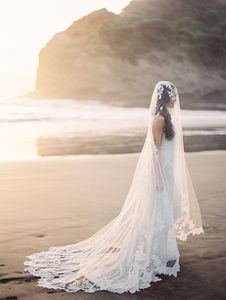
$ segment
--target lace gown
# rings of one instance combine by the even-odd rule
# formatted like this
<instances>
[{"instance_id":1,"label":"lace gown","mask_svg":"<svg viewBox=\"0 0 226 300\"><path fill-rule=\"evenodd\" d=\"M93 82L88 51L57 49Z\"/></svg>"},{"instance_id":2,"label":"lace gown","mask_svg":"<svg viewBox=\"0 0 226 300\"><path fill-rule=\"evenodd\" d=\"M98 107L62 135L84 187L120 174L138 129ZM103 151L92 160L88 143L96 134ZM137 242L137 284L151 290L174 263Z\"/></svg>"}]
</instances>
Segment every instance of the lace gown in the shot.
<instances>
[{"instance_id":1,"label":"lace gown","mask_svg":"<svg viewBox=\"0 0 226 300\"><path fill-rule=\"evenodd\" d=\"M113 228L120 234L120 228L127 226L123 218L117 217L99 231L98 235L94 235L87 239L73 245L51 247L46 251L37 252L27 257L30 260L23 262L27 266L25 270L38 277L38 286L55 289L62 289L68 292L74 292L81 290L88 292L94 292L98 290L104 290L116 293L130 292L132 293L151 286L151 282L163 280L157 274L173 275L177 278L177 273L180 269L179 262L179 253L177 245L172 200L173 190L172 192L173 173L172 164L174 157L174 140L170 141L166 140L163 134L160 150L161 160L161 165L166 182L161 198L154 202L152 209L148 209L148 204L144 208L140 203L139 210L139 219L136 215L132 218L127 230L119 244L108 254L104 247L102 252L95 251L99 244L107 245L115 231L108 231ZM103 254L108 258L105 260ZM144 203L148 203L147 198ZM170 113L173 109L169 109Z\"/></svg>"},{"instance_id":2,"label":"lace gown","mask_svg":"<svg viewBox=\"0 0 226 300\"><path fill-rule=\"evenodd\" d=\"M174 190L173 191L174 184L174 177L173 162L175 158L175 147L176 135L173 140L166 140L164 133L163 135L160 148L160 162L164 178L166 184L162 193L161 202L157 202L159 213L156 214L156 217L162 213L162 218L155 221L159 223L158 227L160 228L161 232L158 237L158 241L156 243L160 243L159 250L162 247L165 252L165 256L168 261L168 265L171 265L173 260L176 260L175 269L176 273L179 269L179 253L176 240L175 219L176 211L175 213L173 204ZM173 122L174 115L173 112L173 108L168 108L168 110L171 115L172 121ZM161 257L164 258L164 252ZM162 241L159 237L162 236ZM161 224L162 219L163 223Z\"/></svg>"}]
</instances>

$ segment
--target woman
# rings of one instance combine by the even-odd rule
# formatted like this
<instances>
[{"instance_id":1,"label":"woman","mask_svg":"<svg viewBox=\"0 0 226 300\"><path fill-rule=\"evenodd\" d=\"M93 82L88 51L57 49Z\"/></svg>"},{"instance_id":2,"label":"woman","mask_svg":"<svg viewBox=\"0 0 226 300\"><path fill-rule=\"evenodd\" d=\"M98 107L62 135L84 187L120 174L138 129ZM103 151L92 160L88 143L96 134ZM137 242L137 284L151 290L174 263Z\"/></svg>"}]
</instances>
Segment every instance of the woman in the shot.
<instances>
[{"instance_id":1,"label":"woman","mask_svg":"<svg viewBox=\"0 0 226 300\"><path fill-rule=\"evenodd\" d=\"M151 286L151 282L162 280L157 274L164 274L176 276L180 269L179 260L180 255L178 250L176 238L185 241L190 234L199 234L203 232L201 216L198 203L186 164L184 152L179 96L176 86L166 81L159 81L154 89L149 110L149 120L148 129L144 144L138 160L131 185L123 206L118 216L90 237L75 244L51 247L45 251L34 253L28 256L29 260L23 263L28 266L24 269L38 278L38 286L55 289L62 289L69 292L74 292L80 290L87 292L94 292L98 290L104 290L116 293L130 292L132 293Z\"/></svg>"}]
</instances>

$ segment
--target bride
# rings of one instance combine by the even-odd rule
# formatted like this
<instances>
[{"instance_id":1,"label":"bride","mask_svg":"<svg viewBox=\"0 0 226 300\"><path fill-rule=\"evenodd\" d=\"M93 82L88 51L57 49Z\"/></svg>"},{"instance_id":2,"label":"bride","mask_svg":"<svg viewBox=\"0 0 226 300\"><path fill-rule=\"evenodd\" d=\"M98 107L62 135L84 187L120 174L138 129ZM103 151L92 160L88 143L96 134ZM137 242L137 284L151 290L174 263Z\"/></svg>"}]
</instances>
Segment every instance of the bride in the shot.
<instances>
[{"instance_id":1,"label":"bride","mask_svg":"<svg viewBox=\"0 0 226 300\"><path fill-rule=\"evenodd\" d=\"M178 249L176 238L185 241L190 234L198 234L203 233L202 221L199 206L185 159L180 107L178 90L175 85L167 81L160 81L155 85L149 109L149 119L148 128L144 144L137 163L132 182L123 206L117 217L100 229L90 237L77 243L64 246L54 246L45 251L39 252L26 256L29 260L23 262L27 266L24 270L38 277L38 286L54 289L62 289L68 292L74 292L81 290L88 292L94 292L98 290L104 290L116 293L130 292L132 293L151 286L151 282L163 280L157 274L173 275L177 278L177 273L180 269L179 260L180 255Z\"/></svg>"}]
</instances>

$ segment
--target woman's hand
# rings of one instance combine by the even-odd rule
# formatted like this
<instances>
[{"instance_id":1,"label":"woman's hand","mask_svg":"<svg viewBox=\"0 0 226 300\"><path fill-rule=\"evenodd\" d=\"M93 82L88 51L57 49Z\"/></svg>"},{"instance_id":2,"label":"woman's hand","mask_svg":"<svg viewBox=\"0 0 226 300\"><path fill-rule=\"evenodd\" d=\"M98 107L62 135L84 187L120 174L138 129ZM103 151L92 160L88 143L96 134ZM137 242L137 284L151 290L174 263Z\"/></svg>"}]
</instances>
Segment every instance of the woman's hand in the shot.
<instances>
[{"instance_id":1,"label":"woman's hand","mask_svg":"<svg viewBox=\"0 0 226 300\"><path fill-rule=\"evenodd\" d=\"M157 167L156 174L156 188L158 192L162 192L164 190L164 186L163 181L161 175L161 171L160 173L159 167Z\"/></svg>"},{"instance_id":2,"label":"woman's hand","mask_svg":"<svg viewBox=\"0 0 226 300\"><path fill-rule=\"evenodd\" d=\"M156 189L158 192L162 192L164 189L163 184L158 182L156 185Z\"/></svg>"}]
</instances>

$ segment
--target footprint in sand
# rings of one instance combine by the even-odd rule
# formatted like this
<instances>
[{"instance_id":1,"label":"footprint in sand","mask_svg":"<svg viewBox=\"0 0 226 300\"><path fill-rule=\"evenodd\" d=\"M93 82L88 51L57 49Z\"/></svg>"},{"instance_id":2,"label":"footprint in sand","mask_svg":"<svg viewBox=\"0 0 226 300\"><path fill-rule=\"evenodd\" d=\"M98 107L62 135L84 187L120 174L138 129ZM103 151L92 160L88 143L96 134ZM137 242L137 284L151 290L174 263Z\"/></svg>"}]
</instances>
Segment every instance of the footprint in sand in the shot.
<instances>
[{"instance_id":1,"label":"footprint in sand","mask_svg":"<svg viewBox=\"0 0 226 300\"><path fill-rule=\"evenodd\" d=\"M4 284L12 282L13 283L20 284L24 282L28 282L35 281L37 278L31 275L15 276L7 276L8 274L5 277L1 278L0 279L0 284ZM0 300L2 300L1 297Z\"/></svg>"},{"instance_id":2,"label":"footprint in sand","mask_svg":"<svg viewBox=\"0 0 226 300\"><path fill-rule=\"evenodd\" d=\"M45 233L33 233L29 235L37 238L42 238L46 236Z\"/></svg>"},{"instance_id":3,"label":"footprint in sand","mask_svg":"<svg viewBox=\"0 0 226 300\"><path fill-rule=\"evenodd\" d=\"M18 297L16 296L11 296L4 298L0 298L0 300L18 300Z\"/></svg>"},{"instance_id":4,"label":"footprint in sand","mask_svg":"<svg viewBox=\"0 0 226 300\"><path fill-rule=\"evenodd\" d=\"M51 294L62 293L62 290L57 291L55 290L51 290L46 292L47 294Z\"/></svg>"}]
</instances>

